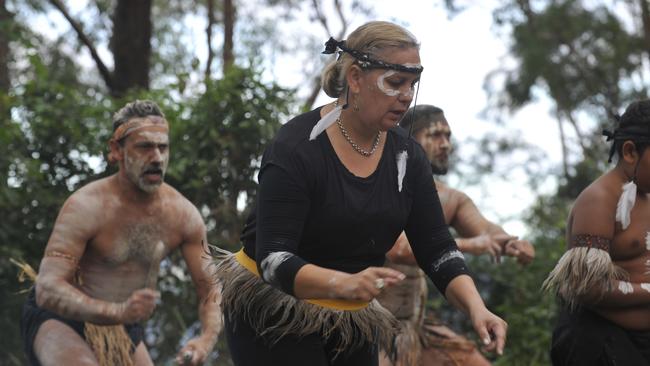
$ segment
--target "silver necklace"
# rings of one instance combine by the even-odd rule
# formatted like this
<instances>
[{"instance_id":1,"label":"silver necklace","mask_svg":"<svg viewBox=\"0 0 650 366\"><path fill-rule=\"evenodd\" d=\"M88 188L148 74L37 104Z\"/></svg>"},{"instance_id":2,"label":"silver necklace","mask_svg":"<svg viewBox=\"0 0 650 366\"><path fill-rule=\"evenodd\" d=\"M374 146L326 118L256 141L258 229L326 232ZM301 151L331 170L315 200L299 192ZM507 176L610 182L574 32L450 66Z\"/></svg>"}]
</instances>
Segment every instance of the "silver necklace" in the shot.
<instances>
[{"instance_id":1,"label":"silver necklace","mask_svg":"<svg viewBox=\"0 0 650 366\"><path fill-rule=\"evenodd\" d=\"M368 157L372 155L377 149L380 141L381 131L378 131L372 146L370 150L365 150L352 140L348 132L343 125L340 114L336 121L338 126L346 140L348 141L354 150L363 156Z\"/></svg>"}]
</instances>

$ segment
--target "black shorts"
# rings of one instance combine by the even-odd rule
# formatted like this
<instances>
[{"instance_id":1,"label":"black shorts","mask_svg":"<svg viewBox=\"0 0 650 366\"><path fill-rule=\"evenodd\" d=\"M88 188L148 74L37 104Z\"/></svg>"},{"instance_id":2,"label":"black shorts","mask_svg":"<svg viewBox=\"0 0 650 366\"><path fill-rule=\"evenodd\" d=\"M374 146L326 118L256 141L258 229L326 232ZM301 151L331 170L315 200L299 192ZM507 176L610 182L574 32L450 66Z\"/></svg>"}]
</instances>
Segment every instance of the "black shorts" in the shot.
<instances>
[{"instance_id":1,"label":"black shorts","mask_svg":"<svg viewBox=\"0 0 650 366\"><path fill-rule=\"evenodd\" d=\"M41 366L34 352L33 345L36 335L41 325L46 321L50 319L54 319L60 321L75 330L81 337L85 339L84 328L84 322L66 319L56 314L41 308L35 303L35 289L32 289L29 294L27 300L23 306L20 322L21 334L23 341L24 350L30 365L35 366ZM144 333L144 327L140 324L129 324L124 326L134 346L133 351L143 339Z\"/></svg>"},{"instance_id":2,"label":"black shorts","mask_svg":"<svg viewBox=\"0 0 650 366\"><path fill-rule=\"evenodd\" d=\"M634 331L626 330L593 312L586 309L579 309L570 313L566 310L562 311L553 334L551 350L551 358L554 366L615 366L639 366L650 365L650 332L644 331Z\"/></svg>"}]
</instances>

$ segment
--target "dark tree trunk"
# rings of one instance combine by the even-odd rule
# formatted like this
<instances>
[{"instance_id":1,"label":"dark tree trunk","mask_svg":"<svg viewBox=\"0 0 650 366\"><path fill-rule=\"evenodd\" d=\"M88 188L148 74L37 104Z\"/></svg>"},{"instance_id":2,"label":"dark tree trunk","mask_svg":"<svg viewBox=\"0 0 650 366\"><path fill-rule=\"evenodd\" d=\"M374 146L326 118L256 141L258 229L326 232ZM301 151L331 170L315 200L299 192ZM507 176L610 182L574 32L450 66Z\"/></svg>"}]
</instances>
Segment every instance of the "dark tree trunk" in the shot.
<instances>
[{"instance_id":1,"label":"dark tree trunk","mask_svg":"<svg viewBox=\"0 0 650 366\"><path fill-rule=\"evenodd\" d=\"M211 78L212 68L212 64L214 56L214 52L212 47L212 43L213 27L216 22L214 15L214 0L207 0L207 15L208 23L206 27L207 47L208 51L206 65L205 74L205 78L206 82Z\"/></svg>"},{"instance_id":2,"label":"dark tree trunk","mask_svg":"<svg viewBox=\"0 0 650 366\"><path fill-rule=\"evenodd\" d=\"M12 16L6 8L6 0L0 0L0 92L7 93L10 87L9 68L8 66L10 58L9 42L12 28Z\"/></svg>"},{"instance_id":3,"label":"dark tree trunk","mask_svg":"<svg viewBox=\"0 0 650 366\"><path fill-rule=\"evenodd\" d=\"M110 47L114 57L114 82L113 95L122 96L128 90L134 88L148 89L150 64L152 27L151 12L152 0L118 0L113 17L113 32L110 43Z\"/></svg>"},{"instance_id":4,"label":"dark tree trunk","mask_svg":"<svg viewBox=\"0 0 650 366\"><path fill-rule=\"evenodd\" d=\"M234 44L233 36L234 32L235 14L235 10L233 0L224 0L224 5L223 9L224 13L224 34L223 57L223 70L225 75L228 68L233 64L234 60L234 56L233 52Z\"/></svg>"},{"instance_id":5,"label":"dark tree trunk","mask_svg":"<svg viewBox=\"0 0 650 366\"><path fill-rule=\"evenodd\" d=\"M641 11L643 31L644 38L646 50L646 54L650 60L650 7L647 0L639 0L639 4Z\"/></svg>"},{"instance_id":6,"label":"dark tree trunk","mask_svg":"<svg viewBox=\"0 0 650 366\"><path fill-rule=\"evenodd\" d=\"M0 0L0 94L8 94L11 83L9 72L10 51L9 44L10 38L13 33L13 20L12 15L6 8L6 0ZM0 126L4 125L3 121L9 121L10 117L10 109L6 98L0 98Z\"/></svg>"}]
</instances>

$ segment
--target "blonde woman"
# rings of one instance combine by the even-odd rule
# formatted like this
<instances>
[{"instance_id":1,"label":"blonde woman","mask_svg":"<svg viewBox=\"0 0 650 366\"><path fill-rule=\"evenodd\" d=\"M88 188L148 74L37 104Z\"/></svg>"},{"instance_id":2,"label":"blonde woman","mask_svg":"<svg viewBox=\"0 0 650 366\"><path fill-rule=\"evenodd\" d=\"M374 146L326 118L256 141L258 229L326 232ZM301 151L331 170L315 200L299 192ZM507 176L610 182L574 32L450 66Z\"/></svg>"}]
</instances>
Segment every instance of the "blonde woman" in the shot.
<instances>
[{"instance_id":1,"label":"blonde woman","mask_svg":"<svg viewBox=\"0 0 650 366\"><path fill-rule=\"evenodd\" d=\"M486 309L470 277L463 258L447 228L424 153L417 143L396 126L411 104L423 68L420 63L419 44L412 34L400 26L387 22L370 22L353 31L345 41L328 40L325 53L338 53L338 57L323 72L323 90L336 101L299 116L286 123L265 151L260 172L257 206L244 229L242 250L220 262L218 272L223 288L226 334L235 365L378 365L378 346L391 350L398 324L393 316L378 304L374 297L404 278L402 273L382 266L385 255L402 231L406 232L418 263L449 301L467 313L487 347L501 352L505 344L506 323Z\"/></svg>"}]
</instances>

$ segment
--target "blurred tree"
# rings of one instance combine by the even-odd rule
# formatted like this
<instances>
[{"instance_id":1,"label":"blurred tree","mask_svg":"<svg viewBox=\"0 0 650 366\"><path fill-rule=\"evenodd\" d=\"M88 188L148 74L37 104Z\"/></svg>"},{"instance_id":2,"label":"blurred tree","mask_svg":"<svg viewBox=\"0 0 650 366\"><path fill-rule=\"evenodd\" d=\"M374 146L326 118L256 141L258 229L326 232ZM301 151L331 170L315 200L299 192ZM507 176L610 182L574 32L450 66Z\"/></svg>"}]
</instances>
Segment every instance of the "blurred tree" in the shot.
<instances>
[{"instance_id":1,"label":"blurred tree","mask_svg":"<svg viewBox=\"0 0 650 366\"><path fill-rule=\"evenodd\" d=\"M548 365L551 333L556 309L555 300L549 295L540 293L541 284L565 250L565 223L571 205L576 196L608 167L606 161L608 147L600 133L603 126L611 127L618 112L633 100L648 97L647 65L650 60L650 17L647 0L608 1L554 0L511 0L500 2L493 14L496 30L509 40L510 49L502 67L487 76L485 85L490 99L485 112L499 123L525 106L547 96L552 103L551 115L555 116L563 149L563 159L561 167L539 168L540 155L534 150L530 162L523 164L534 192L548 176L558 177L555 193L537 196L536 202L524 219L530 233L529 239L536 245L537 257L532 265L521 270L512 265L495 266L482 258L469 258L469 265L476 274L475 278L488 306L509 321L508 344L504 356L495 360L495 365ZM494 163L517 152L525 152L516 136L502 138L489 135L478 140L479 149L475 157L463 162L463 173L480 177L496 169L497 176L519 167L518 163L505 166ZM469 331L469 324L435 299L431 305L440 309L442 317L459 329ZM445 0L451 15L455 15L469 5L459 1Z\"/></svg>"},{"instance_id":2,"label":"blurred tree","mask_svg":"<svg viewBox=\"0 0 650 366\"><path fill-rule=\"evenodd\" d=\"M242 211L237 209L237 197L253 198L255 171L263 146L287 115L294 100L290 91L262 80L260 66L252 63L245 68L233 66L223 78L206 84L205 90L193 97L183 95L189 75L196 72L192 52L184 51L174 33L174 22L182 23L170 15L178 4L172 2L151 9L156 16L155 38L158 47L149 60L156 68L155 89L137 88L124 90L123 98L114 98L104 79L96 77L77 57L79 50L87 47L83 42L75 44L68 33L41 35L42 29L27 26L33 17L48 11L48 1L31 0L26 2L2 2L0 10L14 10L0 13L1 40L7 40L8 54L15 55L13 64L3 62L2 66L12 65L8 89L0 89L0 100L8 102L8 118L0 119L0 208L0 238L5 245L0 246L0 306L7 310L0 316L1 335L5 341L0 347L0 357L12 366L25 364L17 322L24 297L19 291L29 286L16 281L17 268L9 262L9 258L24 260L36 269L60 205L71 192L89 181L112 173L114 169L107 166L103 156L110 133L110 119L113 112L127 101L136 98L152 98L162 106L172 124L172 162L168 180L202 209L210 227L210 242L217 244L234 244L239 234ZM164 304L151 321L146 338L157 365L169 362L183 335L197 329L191 322L197 319L195 300L192 287L178 256L173 256L160 273ZM97 22L80 27L96 27L97 31L88 32L88 41L106 46L110 37L101 29L110 29L112 1L95 1L84 10L98 16L81 18ZM171 55L179 55L177 64L170 59Z\"/></svg>"}]
</instances>

